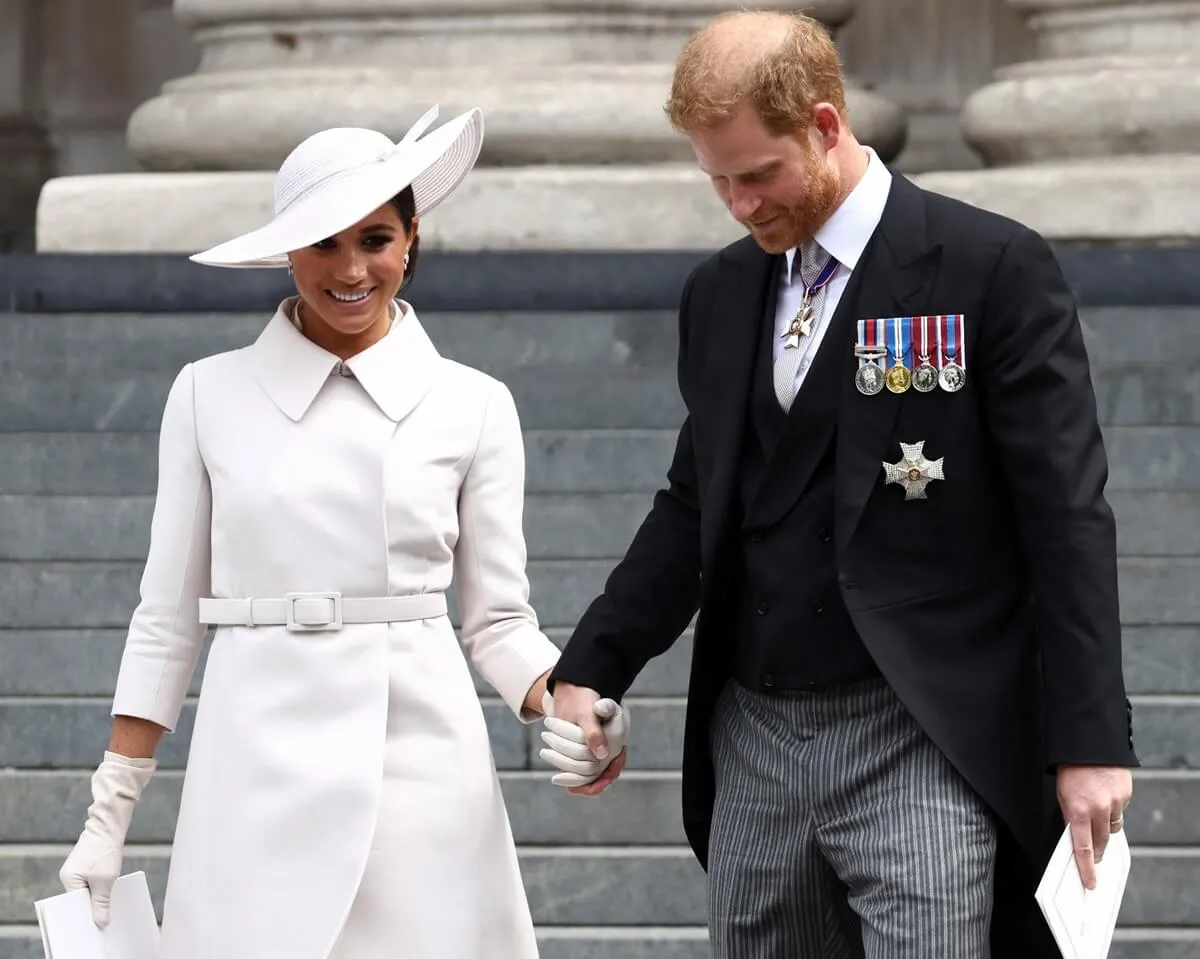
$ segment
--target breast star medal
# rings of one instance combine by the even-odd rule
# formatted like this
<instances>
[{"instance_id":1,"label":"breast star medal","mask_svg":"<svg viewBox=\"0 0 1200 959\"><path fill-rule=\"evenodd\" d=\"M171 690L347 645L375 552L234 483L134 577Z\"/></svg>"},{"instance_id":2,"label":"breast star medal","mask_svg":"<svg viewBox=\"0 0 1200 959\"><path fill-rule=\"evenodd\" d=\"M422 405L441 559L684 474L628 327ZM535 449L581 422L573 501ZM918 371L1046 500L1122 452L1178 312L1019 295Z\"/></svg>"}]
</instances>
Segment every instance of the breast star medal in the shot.
<instances>
[{"instance_id":1,"label":"breast star medal","mask_svg":"<svg viewBox=\"0 0 1200 959\"><path fill-rule=\"evenodd\" d=\"M925 457L923 451L924 441L911 444L901 443L902 458L895 464L884 462L883 466L887 484L896 483L905 489L905 500L927 499L926 487L931 480L943 480L943 458L931 461Z\"/></svg>"}]
</instances>

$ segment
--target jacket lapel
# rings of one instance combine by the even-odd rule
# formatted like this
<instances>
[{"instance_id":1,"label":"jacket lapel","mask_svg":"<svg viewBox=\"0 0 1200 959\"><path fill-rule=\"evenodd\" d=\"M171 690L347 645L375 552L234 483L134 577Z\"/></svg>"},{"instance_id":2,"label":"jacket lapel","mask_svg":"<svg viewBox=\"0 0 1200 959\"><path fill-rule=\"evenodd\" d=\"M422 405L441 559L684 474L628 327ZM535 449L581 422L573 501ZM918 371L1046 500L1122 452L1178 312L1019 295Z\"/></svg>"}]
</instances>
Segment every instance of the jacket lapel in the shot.
<instances>
[{"instance_id":1,"label":"jacket lapel","mask_svg":"<svg viewBox=\"0 0 1200 959\"><path fill-rule=\"evenodd\" d=\"M886 389L873 396L860 394L852 381L858 365L853 353L856 320L925 314L941 266L941 245L929 242L924 197L918 188L896 174L880 224L860 263L864 278L854 311L847 323L840 358L839 413L837 417L835 539L838 555L843 553L852 536L867 501L882 472L902 396Z\"/></svg>"},{"instance_id":2,"label":"jacket lapel","mask_svg":"<svg viewBox=\"0 0 1200 959\"><path fill-rule=\"evenodd\" d=\"M720 286L712 304L705 310L710 326L706 336L694 337L710 350L703 365L704 380L709 385L705 390L706 420L712 423L714 442L713 471L703 507L717 522L704 524L702 531L702 569L711 572L719 544L728 525L738 466L741 460L757 342L763 313L772 297L772 281L780 258L764 253L752 238L746 237L721 254L725 261L720 272L727 279Z\"/></svg>"}]
</instances>

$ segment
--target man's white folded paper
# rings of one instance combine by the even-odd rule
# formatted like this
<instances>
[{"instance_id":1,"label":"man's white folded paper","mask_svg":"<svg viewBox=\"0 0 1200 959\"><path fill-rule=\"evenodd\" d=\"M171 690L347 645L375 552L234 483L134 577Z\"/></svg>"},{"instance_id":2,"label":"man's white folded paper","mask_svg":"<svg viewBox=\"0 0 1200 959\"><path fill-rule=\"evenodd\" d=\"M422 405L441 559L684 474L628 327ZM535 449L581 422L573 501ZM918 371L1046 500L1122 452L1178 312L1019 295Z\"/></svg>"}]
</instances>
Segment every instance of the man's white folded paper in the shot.
<instances>
[{"instance_id":1,"label":"man's white folded paper","mask_svg":"<svg viewBox=\"0 0 1200 959\"><path fill-rule=\"evenodd\" d=\"M157 959L159 930L145 875L140 871L118 877L112 888L108 926L102 929L96 925L87 888L77 889L34 902L46 959Z\"/></svg>"},{"instance_id":2,"label":"man's white folded paper","mask_svg":"<svg viewBox=\"0 0 1200 959\"><path fill-rule=\"evenodd\" d=\"M1096 865L1096 887L1089 891L1084 886L1074 859L1069 826L1060 839L1034 895L1065 959L1107 959L1131 865L1130 851L1124 829L1110 834L1101 862Z\"/></svg>"}]
</instances>

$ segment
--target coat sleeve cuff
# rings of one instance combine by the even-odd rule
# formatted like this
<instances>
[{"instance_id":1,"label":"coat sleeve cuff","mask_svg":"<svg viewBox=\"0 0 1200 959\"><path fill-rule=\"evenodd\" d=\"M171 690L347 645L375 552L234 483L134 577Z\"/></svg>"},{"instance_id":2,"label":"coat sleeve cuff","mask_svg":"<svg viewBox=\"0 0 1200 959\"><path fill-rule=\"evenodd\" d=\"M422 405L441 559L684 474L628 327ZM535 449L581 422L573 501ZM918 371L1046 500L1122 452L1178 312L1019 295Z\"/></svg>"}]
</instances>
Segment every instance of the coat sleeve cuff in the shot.
<instances>
[{"instance_id":1,"label":"coat sleeve cuff","mask_svg":"<svg viewBox=\"0 0 1200 959\"><path fill-rule=\"evenodd\" d=\"M473 664L483 679L493 687L522 723L531 723L540 718L540 712L525 711L524 702L530 689L539 677L553 668L560 656L559 648L537 628L525 623L486 644L481 644Z\"/></svg>"},{"instance_id":2,"label":"coat sleeve cuff","mask_svg":"<svg viewBox=\"0 0 1200 959\"><path fill-rule=\"evenodd\" d=\"M155 664L127 659L119 673L111 710L111 716L128 716L146 720L161 726L171 733L175 732L190 683L191 671L184 668L164 669Z\"/></svg>"}]
</instances>

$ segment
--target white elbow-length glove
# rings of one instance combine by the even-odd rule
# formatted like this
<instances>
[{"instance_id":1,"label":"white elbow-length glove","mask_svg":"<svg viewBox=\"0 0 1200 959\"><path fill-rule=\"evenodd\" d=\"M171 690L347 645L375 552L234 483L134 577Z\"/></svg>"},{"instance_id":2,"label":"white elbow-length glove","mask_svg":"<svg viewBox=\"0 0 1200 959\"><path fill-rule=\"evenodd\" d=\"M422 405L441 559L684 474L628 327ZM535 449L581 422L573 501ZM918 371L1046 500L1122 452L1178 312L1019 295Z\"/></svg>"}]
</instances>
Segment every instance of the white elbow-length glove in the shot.
<instances>
[{"instance_id":1,"label":"white elbow-length glove","mask_svg":"<svg viewBox=\"0 0 1200 959\"><path fill-rule=\"evenodd\" d=\"M629 709L610 698L599 699L593 706L594 713L601 721L601 725L607 740L609 752L606 759L598 759L587 746L584 733L580 726L555 717L553 713L553 697L548 693L543 697L544 727L541 738L545 746L539 753L540 758L560 771L551 778L552 783L569 789L593 783L626 747L630 726Z\"/></svg>"},{"instance_id":2,"label":"white elbow-length glove","mask_svg":"<svg viewBox=\"0 0 1200 959\"><path fill-rule=\"evenodd\" d=\"M106 750L102 762L91 777L92 798L83 832L58 873L60 880L66 891L84 888L89 890L94 920L102 928L108 924L111 892L114 883L121 874L125 842L134 808L156 768L155 760L129 758Z\"/></svg>"}]
</instances>

